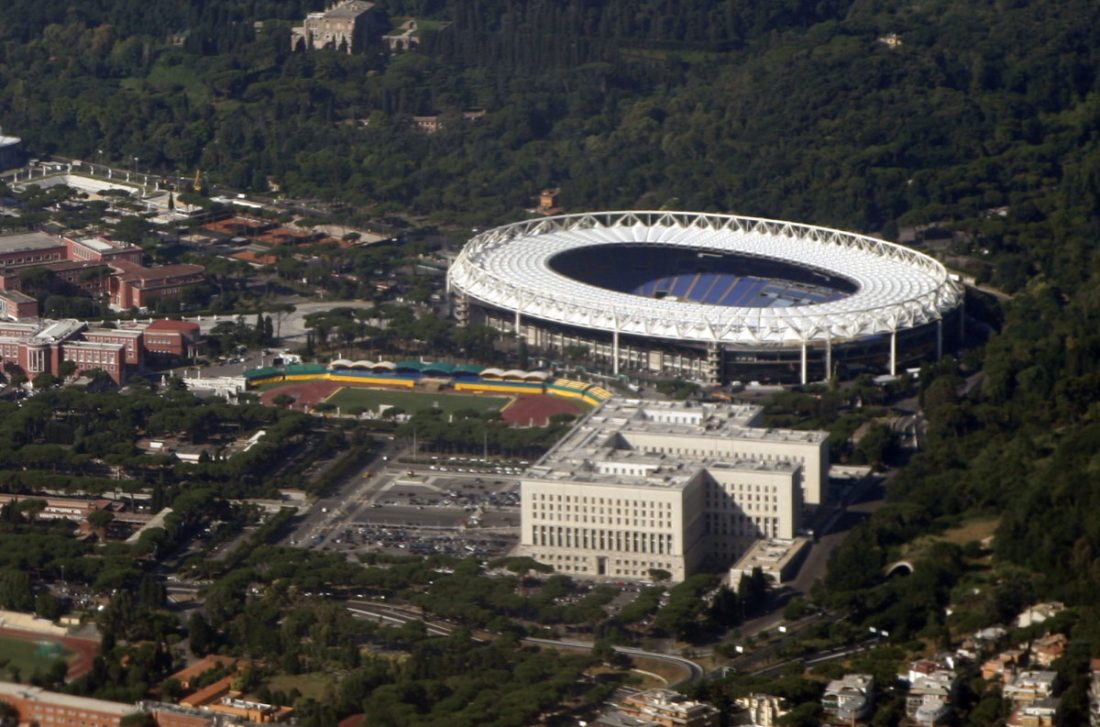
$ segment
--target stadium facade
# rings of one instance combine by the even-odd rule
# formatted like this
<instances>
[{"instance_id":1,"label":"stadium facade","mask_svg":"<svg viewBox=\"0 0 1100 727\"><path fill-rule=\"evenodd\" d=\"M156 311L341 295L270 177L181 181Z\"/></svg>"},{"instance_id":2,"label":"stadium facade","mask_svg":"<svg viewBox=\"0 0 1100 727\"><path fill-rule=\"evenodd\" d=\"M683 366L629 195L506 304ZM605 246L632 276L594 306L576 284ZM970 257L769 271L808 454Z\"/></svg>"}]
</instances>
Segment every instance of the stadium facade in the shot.
<instances>
[{"instance_id":1,"label":"stadium facade","mask_svg":"<svg viewBox=\"0 0 1100 727\"><path fill-rule=\"evenodd\" d=\"M617 373L634 371L658 376L676 376L714 385L740 379L802 384L838 373L896 373L901 366L939 356L962 338L964 290L935 259L902 246L858 234L795 223L729 215L659 211L621 211L567 215L520 222L485 231L469 241L448 271L448 287L459 323L490 326L514 334L533 351L564 359L582 357Z\"/></svg>"},{"instance_id":2,"label":"stadium facade","mask_svg":"<svg viewBox=\"0 0 1100 727\"><path fill-rule=\"evenodd\" d=\"M762 539L792 540L798 536L804 505L819 505L829 500L827 432L768 429L759 426L762 409L756 406L612 398L600 405L528 471L521 482L521 540L516 554L528 555L562 573L618 579L648 579L652 570L665 570L678 582L707 562L724 567L736 561L752 544Z\"/></svg>"}]
</instances>

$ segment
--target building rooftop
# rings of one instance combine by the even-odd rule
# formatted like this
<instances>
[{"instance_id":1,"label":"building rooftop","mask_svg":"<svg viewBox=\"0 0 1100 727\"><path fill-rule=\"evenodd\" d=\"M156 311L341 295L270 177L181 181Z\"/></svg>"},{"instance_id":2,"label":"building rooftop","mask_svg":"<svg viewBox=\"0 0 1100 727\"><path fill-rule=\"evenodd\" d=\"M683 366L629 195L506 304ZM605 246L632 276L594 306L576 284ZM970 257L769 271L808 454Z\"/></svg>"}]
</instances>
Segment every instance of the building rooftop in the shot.
<instances>
[{"instance_id":1,"label":"building rooftop","mask_svg":"<svg viewBox=\"0 0 1100 727\"><path fill-rule=\"evenodd\" d=\"M751 572L754 568L759 567L766 573L770 571L780 569L797 556L806 545L808 541L804 538L784 539L773 538L755 542L752 546L731 568L731 572Z\"/></svg>"},{"instance_id":2,"label":"building rooftop","mask_svg":"<svg viewBox=\"0 0 1100 727\"><path fill-rule=\"evenodd\" d=\"M71 341L66 343L66 349L100 350L103 351L117 351L126 345L122 343L96 342L90 341Z\"/></svg>"},{"instance_id":3,"label":"building rooftop","mask_svg":"<svg viewBox=\"0 0 1100 727\"><path fill-rule=\"evenodd\" d=\"M165 319L160 319L149 324L145 330L150 331L192 333L198 332L200 328L199 324L194 322Z\"/></svg>"},{"instance_id":4,"label":"building rooftop","mask_svg":"<svg viewBox=\"0 0 1100 727\"><path fill-rule=\"evenodd\" d=\"M206 269L202 266L184 263L148 268L137 264L120 261L116 262L112 261L111 265L119 269L118 278L127 282L142 283L153 281L159 281L169 278L191 276L204 273Z\"/></svg>"},{"instance_id":5,"label":"building rooftop","mask_svg":"<svg viewBox=\"0 0 1100 727\"><path fill-rule=\"evenodd\" d=\"M0 297L3 297L16 303L27 303L34 302L36 299L21 292L16 290L4 290L0 292Z\"/></svg>"},{"instance_id":6,"label":"building rooftop","mask_svg":"<svg viewBox=\"0 0 1100 727\"><path fill-rule=\"evenodd\" d=\"M679 489L687 486L704 470L744 470L788 476L798 469L798 465L785 461L725 455L681 453L675 454L647 451L631 442L636 435L658 435L666 442L677 438L719 440L723 439L822 442L828 433L753 428L763 410L758 406L624 399L611 399L590 414L527 472L529 477L543 481L582 482L629 486L652 486Z\"/></svg>"},{"instance_id":7,"label":"building rooftop","mask_svg":"<svg viewBox=\"0 0 1100 727\"><path fill-rule=\"evenodd\" d=\"M16 234L0 235L0 254L5 254L50 249L60 247L64 244L61 239L42 232L26 232Z\"/></svg>"},{"instance_id":8,"label":"building rooftop","mask_svg":"<svg viewBox=\"0 0 1100 727\"><path fill-rule=\"evenodd\" d=\"M47 321L44 326L33 336L36 342L43 343L52 343L64 341L83 330L87 325L82 321L71 319L67 319L56 321Z\"/></svg>"},{"instance_id":9,"label":"building rooftop","mask_svg":"<svg viewBox=\"0 0 1100 727\"><path fill-rule=\"evenodd\" d=\"M370 10L374 7L374 3L368 2L364 0L348 0L331 8L323 13L323 17L330 18L354 18Z\"/></svg>"},{"instance_id":10,"label":"building rooftop","mask_svg":"<svg viewBox=\"0 0 1100 727\"><path fill-rule=\"evenodd\" d=\"M9 146L17 144L23 140L21 138L12 136L4 135L0 135L0 147Z\"/></svg>"},{"instance_id":11,"label":"building rooftop","mask_svg":"<svg viewBox=\"0 0 1100 727\"><path fill-rule=\"evenodd\" d=\"M85 336L107 336L131 338L137 339L142 333L141 329L121 328L90 328L85 331Z\"/></svg>"},{"instance_id":12,"label":"building rooftop","mask_svg":"<svg viewBox=\"0 0 1100 727\"><path fill-rule=\"evenodd\" d=\"M38 687L7 682L0 682L0 698L7 697L26 700L59 707L89 711L93 711L122 717L141 711L134 705L76 696L55 692L51 692Z\"/></svg>"}]
</instances>

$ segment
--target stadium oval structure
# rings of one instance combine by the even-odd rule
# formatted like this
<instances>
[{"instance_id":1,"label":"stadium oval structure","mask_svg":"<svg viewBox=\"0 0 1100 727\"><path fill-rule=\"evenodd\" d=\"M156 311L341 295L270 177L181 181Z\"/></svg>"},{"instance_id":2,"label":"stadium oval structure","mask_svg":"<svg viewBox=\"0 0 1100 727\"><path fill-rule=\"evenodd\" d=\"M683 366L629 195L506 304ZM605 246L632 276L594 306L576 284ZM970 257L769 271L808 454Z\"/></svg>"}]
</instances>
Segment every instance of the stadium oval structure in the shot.
<instances>
[{"instance_id":1,"label":"stadium oval structure","mask_svg":"<svg viewBox=\"0 0 1100 727\"><path fill-rule=\"evenodd\" d=\"M900 361L943 354L943 320L959 315L965 291L936 259L905 247L859 234L798 223L720 214L661 211L615 211L557 216L514 223L483 232L469 241L448 271L448 284L460 322L480 322L513 331L538 349L561 352L567 345L584 345L618 374L621 367L682 375L712 384L726 381L742 372L771 380L807 380L809 363L822 360L828 373L833 361L868 364L876 358L888 361L883 368L893 374Z\"/></svg>"}]
</instances>

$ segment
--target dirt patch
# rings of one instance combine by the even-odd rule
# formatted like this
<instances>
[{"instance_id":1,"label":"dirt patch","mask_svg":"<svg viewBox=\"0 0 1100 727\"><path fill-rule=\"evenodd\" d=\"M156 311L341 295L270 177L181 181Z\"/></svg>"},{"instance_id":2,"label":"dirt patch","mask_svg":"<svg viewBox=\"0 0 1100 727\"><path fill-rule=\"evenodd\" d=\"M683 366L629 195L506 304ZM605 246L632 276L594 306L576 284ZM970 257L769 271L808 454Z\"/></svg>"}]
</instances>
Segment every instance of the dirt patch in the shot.
<instances>
[{"instance_id":1,"label":"dirt patch","mask_svg":"<svg viewBox=\"0 0 1100 727\"><path fill-rule=\"evenodd\" d=\"M531 426L542 427L547 426L552 416L565 413L577 415L581 414L584 410L582 406L572 401L548 395L520 395L502 411L502 418L512 426L523 427Z\"/></svg>"},{"instance_id":2,"label":"dirt patch","mask_svg":"<svg viewBox=\"0 0 1100 727\"><path fill-rule=\"evenodd\" d=\"M295 402L289 406L296 410L307 410L324 400L345 385L330 381L318 380L320 381L293 382L263 391L260 396L261 403L267 406L274 406L275 398L284 394L294 398Z\"/></svg>"}]
</instances>

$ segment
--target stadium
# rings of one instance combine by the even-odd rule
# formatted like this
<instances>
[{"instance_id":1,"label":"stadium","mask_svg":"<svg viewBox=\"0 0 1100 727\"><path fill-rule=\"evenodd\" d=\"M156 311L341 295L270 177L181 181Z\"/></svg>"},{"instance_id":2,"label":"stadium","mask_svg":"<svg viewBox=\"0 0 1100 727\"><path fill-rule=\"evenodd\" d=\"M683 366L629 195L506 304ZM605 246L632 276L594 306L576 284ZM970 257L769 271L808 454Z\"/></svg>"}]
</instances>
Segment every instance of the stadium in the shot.
<instances>
[{"instance_id":1,"label":"stadium","mask_svg":"<svg viewBox=\"0 0 1100 727\"><path fill-rule=\"evenodd\" d=\"M748 381L799 383L866 372L895 374L900 367L938 356L962 339L964 290L935 259L902 246L858 234L797 223L719 214L658 211L619 211L567 215L524 221L488 230L470 239L449 270L447 281L456 316L463 325L487 325L516 336L532 351L556 360L596 364L611 372L680 377L708 384Z\"/></svg>"}]
</instances>

